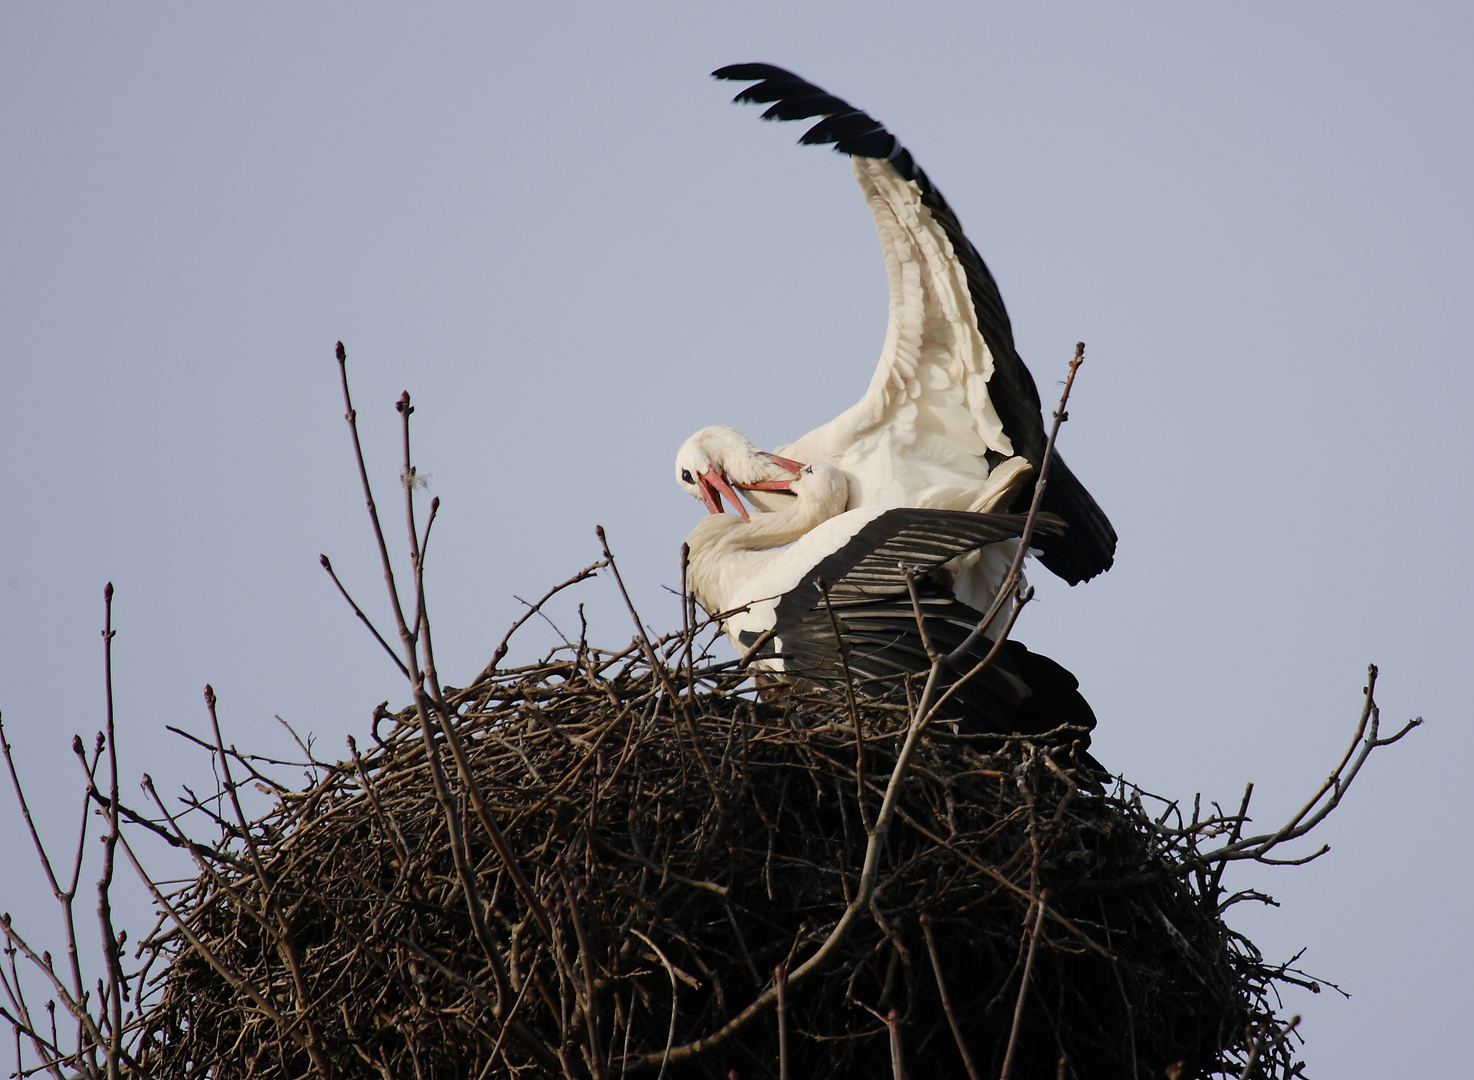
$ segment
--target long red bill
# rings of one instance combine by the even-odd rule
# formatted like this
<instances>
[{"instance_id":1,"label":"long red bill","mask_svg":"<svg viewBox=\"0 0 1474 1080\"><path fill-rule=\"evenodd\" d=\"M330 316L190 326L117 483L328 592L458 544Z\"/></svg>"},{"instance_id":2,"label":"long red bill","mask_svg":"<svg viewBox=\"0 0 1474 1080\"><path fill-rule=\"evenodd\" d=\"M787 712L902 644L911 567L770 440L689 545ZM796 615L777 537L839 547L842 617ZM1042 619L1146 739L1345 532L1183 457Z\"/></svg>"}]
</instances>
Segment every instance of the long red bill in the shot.
<instances>
[{"instance_id":1,"label":"long red bill","mask_svg":"<svg viewBox=\"0 0 1474 1080\"><path fill-rule=\"evenodd\" d=\"M789 459L767 452L760 452L762 456L795 474L795 476L799 475L805 466L804 463Z\"/></svg>"},{"instance_id":2,"label":"long red bill","mask_svg":"<svg viewBox=\"0 0 1474 1080\"><path fill-rule=\"evenodd\" d=\"M748 513L739 497L729 484L726 477L719 472L714 465L701 477L704 497L708 487L712 488L712 494L717 506L714 510L710 501L706 505L715 513L722 512L720 496L725 496L745 521L750 520Z\"/></svg>"},{"instance_id":3,"label":"long red bill","mask_svg":"<svg viewBox=\"0 0 1474 1080\"><path fill-rule=\"evenodd\" d=\"M733 483L735 487L742 490L753 490L783 492L792 494L791 487L793 480L768 480L749 483Z\"/></svg>"},{"instance_id":4,"label":"long red bill","mask_svg":"<svg viewBox=\"0 0 1474 1080\"><path fill-rule=\"evenodd\" d=\"M702 499L710 514L722 514L724 510L719 491L711 485L705 475L697 477L697 485Z\"/></svg>"}]
</instances>

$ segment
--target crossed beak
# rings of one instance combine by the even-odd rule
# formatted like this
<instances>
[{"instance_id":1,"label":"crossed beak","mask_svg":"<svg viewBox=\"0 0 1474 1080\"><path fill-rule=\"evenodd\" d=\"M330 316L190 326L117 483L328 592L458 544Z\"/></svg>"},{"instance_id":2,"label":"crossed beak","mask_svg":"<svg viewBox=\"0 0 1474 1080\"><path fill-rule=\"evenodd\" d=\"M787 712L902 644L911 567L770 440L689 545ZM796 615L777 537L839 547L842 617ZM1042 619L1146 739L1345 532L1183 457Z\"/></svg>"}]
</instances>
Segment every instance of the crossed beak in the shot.
<instances>
[{"instance_id":1,"label":"crossed beak","mask_svg":"<svg viewBox=\"0 0 1474 1080\"><path fill-rule=\"evenodd\" d=\"M768 480L749 483L739 483L734 486L744 490L776 491L790 493L793 480ZM794 474L795 478L800 474L805 465L799 462L766 452L760 452L762 456Z\"/></svg>"},{"instance_id":2,"label":"crossed beak","mask_svg":"<svg viewBox=\"0 0 1474 1080\"><path fill-rule=\"evenodd\" d=\"M772 491L791 493L792 480L772 480L732 484L724 474L714 465L709 465L708 471L698 477L698 486L702 499L711 514L724 513L723 496L728 500L745 521L750 520L749 514L734 489ZM762 455L797 476L805 466L799 462L762 451Z\"/></svg>"},{"instance_id":3,"label":"crossed beak","mask_svg":"<svg viewBox=\"0 0 1474 1080\"><path fill-rule=\"evenodd\" d=\"M724 495L745 521L750 520L748 513L727 479L715 466L710 466L707 471L698 478L698 485L702 498L710 513L719 514L724 512L722 500Z\"/></svg>"}]
</instances>

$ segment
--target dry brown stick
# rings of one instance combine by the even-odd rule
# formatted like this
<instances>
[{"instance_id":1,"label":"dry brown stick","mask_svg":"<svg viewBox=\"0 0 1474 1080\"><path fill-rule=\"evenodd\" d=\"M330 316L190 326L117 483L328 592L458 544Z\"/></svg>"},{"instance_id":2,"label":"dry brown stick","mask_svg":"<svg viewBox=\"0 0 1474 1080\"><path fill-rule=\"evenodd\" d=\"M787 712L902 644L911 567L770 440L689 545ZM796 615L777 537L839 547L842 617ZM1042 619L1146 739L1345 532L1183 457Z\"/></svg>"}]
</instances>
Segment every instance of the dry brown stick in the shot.
<instances>
[{"instance_id":1,"label":"dry brown stick","mask_svg":"<svg viewBox=\"0 0 1474 1080\"><path fill-rule=\"evenodd\" d=\"M439 760L430 731L427 712L435 711L477 816L535 921L556 945L548 913L523 873L518 860L491 815L453 722L454 716L436 674L431 628L424 584L424 558L416 533L413 503L415 471L411 458L410 417L414 410L407 391L402 393L395 406L402 416L402 476L405 493L405 509L416 597L416 631L406 635L397 596L394 604L414 681L417 708L421 716L423 743L434 774L439 771ZM464 835L459 829L458 813L447 798L444 811L449 825L454 817L456 828L451 834L452 846L464 864L457 867L474 923L480 925L485 936L481 942L491 968L497 992L493 1016L500 1020L511 988L501 955L490 939ZM511 1032L535 1056L551 1052L530 1032L518 1024ZM422 671L415 653L416 639L423 651L424 663ZM437 793L445 786L442 773Z\"/></svg>"},{"instance_id":2,"label":"dry brown stick","mask_svg":"<svg viewBox=\"0 0 1474 1080\"><path fill-rule=\"evenodd\" d=\"M931 930L929 916L923 911L918 919L928 951L943 1008L970 1080L982 1080L966 1045L947 990Z\"/></svg>"},{"instance_id":3,"label":"dry brown stick","mask_svg":"<svg viewBox=\"0 0 1474 1080\"><path fill-rule=\"evenodd\" d=\"M1022 610L1033 599L1034 591L1032 586L1015 598L1015 603L1003 628L987 653L974 667L952 683L933 702L929 699L935 692L935 681L929 677L917 708L923 714L923 728L935 718L937 711L965 685L990 667L1007 640ZM948 661L944 658L933 665L932 672L939 678ZM980 626L987 624L980 622Z\"/></svg>"},{"instance_id":4,"label":"dry brown stick","mask_svg":"<svg viewBox=\"0 0 1474 1080\"><path fill-rule=\"evenodd\" d=\"M926 656L930 662L935 663L939 657L932 644L925 623L916 586L914 573L902 562L899 566L905 579L916 625Z\"/></svg>"},{"instance_id":5,"label":"dry brown stick","mask_svg":"<svg viewBox=\"0 0 1474 1080\"><path fill-rule=\"evenodd\" d=\"M680 551L680 594L682 625L681 636L682 667L686 674L688 699L696 695L693 657L695 629L694 597L690 592L688 579L690 550L688 544L683 541Z\"/></svg>"},{"instance_id":6,"label":"dry brown stick","mask_svg":"<svg viewBox=\"0 0 1474 1080\"><path fill-rule=\"evenodd\" d=\"M725 801L709 760L702 746L695 722L690 714L688 706L676 692L666 667L659 659L622 580L622 576L610 551L605 532L601 525L596 525L596 535L600 542L605 559L614 577L617 586L635 626L649 665L665 687L670 697L673 713L684 719L697 761L709 785L718 815L725 814Z\"/></svg>"},{"instance_id":7,"label":"dry brown stick","mask_svg":"<svg viewBox=\"0 0 1474 1080\"><path fill-rule=\"evenodd\" d=\"M605 562L601 560L590 565L565 581L549 589L536 603L529 605L527 610L514 622L493 651L492 660L458 697L463 698L480 683L494 674L498 663L507 653L511 639L518 629L541 610L548 600L562 591L588 578L605 566Z\"/></svg>"},{"instance_id":8,"label":"dry brown stick","mask_svg":"<svg viewBox=\"0 0 1474 1080\"><path fill-rule=\"evenodd\" d=\"M1249 1080L1267 1041L1265 1031L1261 1029L1254 1040L1242 1071L1239 1080ZM1274 1042L1279 1042L1285 1039L1294 1029L1302 1019L1298 1014L1293 1016L1285 1027L1270 1033Z\"/></svg>"},{"instance_id":9,"label":"dry brown stick","mask_svg":"<svg viewBox=\"0 0 1474 1080\"><path fill-rule=\"evenodd\" d=\"M347 591L337 576L327 555L320 553L320 562L345 600L353 610L355 614L368 629L406 678L409 678L409 673L403 662Z\"/></svg>"},{"instance_id":10,"label":"dry brown stick","mask_svg":"<svg viewBox=\"0 0 1474 1080\"><path fill-rule=\"evenodd\" d=\"M14 928L10 913L0 914L0 928L13 950L18 949L35 968L45 975L57 997L85 1029L87 1037L96 1046L106 1046L106 1038L87 1009L83 998L73 998L44 956L38 954ZM7 990L18 1010L28 1035L41 1054L44 1037L31 1019L29 1009L21 995L19 975L12 970L13 989L7 985Z\"/></svg>"},{"instance_id":11,"label":"dry brown stick","mask_svg":"<svg viewBox=\"0 0 1474 1080\"><path fill-rule=\"evenodd\" d=\"M905 1080L901 1041L900 1018L896 1009L892 1007L888 1012L885 1018L889 1039L890 1055L893 1080Z\"/></svg>"},{"instance_id":12,"label":"dry brown stick","mask_svg":"<svg viewBox=\"0 0 1474 1080\"><path fill-rule=\"evenodd\" d=\"M29 1077L43 1070L49 1073L57 1080L69 1080L59 1066L75 1061L75 1055L64 1054L54 1042L48 1042L44 1034L32 1028L27 1011L19 1009L14 1013L0 1005L0 1018L10 1023L15 1044L16 1070L9 1075L13 1077ZM25 1068L23 1060L23 1038L29 1040L41 1062L34 1068ZM0 983L13 1001L14 995L4 971L0 968ZM83 1063L78 1066L88 1078L96 1076L95 1066ZM54 1029L54 1012L51 1012L52 1024Z\"/></svg>"},{"instance_id":13,"label":"dry brown stick","mask_svg":"<svg viewBox=\"0 0 1474 1080\"><path fill-rule=\"evenodd\" d=\"M1279 845L1307 834L1337 807L1372 752L1377 749L1397 742L1423 722L1420 717L1409 721L1393 735L1384 739L1379 736L1379 711L1374 699L1377 665L1369 665L1369 674L1362 711L1353 740L1340 762L1310 800L1277 832L1237 840L1193 859L1193 866L1207 866L1219 861L1249 859L1264 861L1268 852Z\"/></svg>"},{"instance_id":14,"label":"dry brown stick","mask_svg":"<svg viewBox=\"0 0 1474 1080\"><path fill-rule=\"evenodd\" d=\"M1022 1026L1023 1014L1034 963L1038 941L1042 931L1042 925L1050 894L1046 888L1039 896L1037 902L1037 912L1032 930L1018 997L1016 1004L1008 1043L1000 1076L1002 1080L1009 1080L1012 1067Z\"/></svg>"},{"instance_id":15,"label":"dry brown stick","mask_svg":"<svg viewBox=\"0 0 1474 1080\"><path fill-rule=\"evenodd\" d=\"M346 373L346 351L340 341L336 351L346 411L345 417L350 428L358 470L391 604L404 651L404 668L408 671L421 730L421 738L436 797L445 820L452 854L474 932L492 970L497 992L497 1010L504 1008L509 989L502 959L486 925L480 897L462 834L458 809L448 787L436 745L430 718L431 707L418 661L416 633L407 624L367 472ZM401 397L397 407L403 418L406 464L408 468L408 426L411 409L407 393ZM411 543L417 544L411 519ZM406 484L407 499L413 494Z\"/></svg>"},{"instance_id":16,"label":"dry brown stick","mask_svg":"<svg viewBox=\"0 0 1474 1080\"><path fill-rule=\"evenodd\" d=\"M248 916L258 925L265 936L274 937L276 930L267 916L249 904L238 888L232 887L225 877L207 861L198 854L194 858L201 880L209 878L221 894L234 901L239 912ZM170 812L157 791L151 776L145 772L142 783L143 788L159 809L164 818L178 835L183 836L183 832L174 815ZM250 877L244 873L236 885L243 886L249 883Z\"/></svg>"},{"instance_id":17,"label":"dry brown stick","mask_svg":"<svg viewBox=\"0 0 1474 1080\"><path fill-rule=\"evenodd\" d=\"M410 858L410 846L396 819L386 813L379 798L362 758L353 735L348 735L346 741L354 763L356 771L365 794L385 834L401 863L401 875L408 866Z\"/></svg>"},{"instance_id":18,"label":"dry brown stick","mask_svg":"<svg viewBox=\"0 0 1474 1080\"><path fill-rule=\"evenodd\" d=\"M0 747L8 768L12 788L15 792L31 838L49 885L62 910L67 941L68 958L75 1000L82 1001L84 994L74 915L74 901L80 877L88 825L90 797L84 797L84 806L74 861L72 878L65 889L61 887L35 825L13 758L13 749L4 735L3 720L0 720ZM87 773L90 788L103 747L101 737L96 745L93 762L89 767L80 737L74 736L73 748ZM78 1016L78 1046L82 1044L82 1020Z\"/></svg>"},{"instance_id":19,"label":"dry brown stick","mask_svg":"<svg viewBox=\"0 0 1474 1080\"><path fill-rule=\"evenodd\" d=\"M108 831L104 838L103 871L98 883L98 915L107 971L107 983L111 1009L109 1039L106 1054L108 1080L119 1080L122 1031L122 993L126 987L121 965L121 947L113 924L110 892L114 874L114 863L120 826L117 808L119 804L111 646L114 635L111 625L113 586L109 581L104 588L105 609L104 652L106 738L110 779L108 808L105 815Z\"/></svg>"},{"instance_id":20,"label":"dry brown stick","mask_svg":"<svg viewBox=\"0 0 1474 1080\"><path fill-rule=\"evenodd\" d=\"M226 966L219 956L190 929L189 923L168 900L146 871L128 840L128 832L118 832L118 843L136 873L156 905L168 918L203 961L225 980L235 992L249 997L259 1010L277 1024L277 1028L304 1051L307 1047L307 1040L270 1000L254 983Z\"/></svg>"},{"instance_id":21,"label":"dry brown stick","mask_svg":"<svg viewBox=\"0 0 1474 1080\"><path fill-rule=\"evenodd\" d=\"M216 694L207 683L204 693L223 776L223 785L231 805L243 840L261 885L263 906L267 917L276 924L271 935L289 972L298 1004L298 1013L306 1033L308 1054L315 1068L325 1080L332 1075L331 1067L322 1049L318 1032L309 1011L310 1001L300 963L300 953L285 917L280 911L275 900L275 883L264 863L238 798L237 789L229 767L229 760L218 719Z\"/></svg>"},{"instance_id":22,"label":"dry brown stick","mask_svg":"<svg viewBox=\"0 0 1474 1080\"><path fill-rule=\"evenodd\" d=\"M64 910L68 957L74 985L80 1000L82 989L82 980L74 917L74 900L82 871L87 830L87 817L96 775L101 759L104 738L100 732L94 746L92 761L89 765L80 737L74 735L73 748L87 778L87 786L83 796L83 819L79 827L77 847L74 854L72 875L67 889ZM88 1047L88 1065L96 1072L96 1047ZM83 1025L78 1020L76 1038L79 1049L83 1042Z\"/></svg>"},{"instance_id":23,"label":"dry brown stick","mask_svg":"<svg viewBox=\"0 0 1474 1080\"><path fill-rule=\"evenodd\" d=\"M598 1034L598 1019L592 954L589 941L572 884L566 872L565 862L561 853L555 858L555 869L561 880L569 906L569 915L574 927L576 940L579 948L582 982L574 981L575 990L580 1002L588 1035L588 1066L595 1080L602 1080L602 1056Z\"/></svg>"},{"instance_id":24,"label":"dry brown stick","mask_svg":"<svg viewBox=\"0 0 1474 1080\"><path fill-rule=\"evenodd\" d=\"M787 1043L786 976L784 965L780 963L774 968L774 978L777 991L777 1002L776 1006L778 1023L779 1051L779 1070L780 1080L790 1080Z\"/></svg>"},{"instance_id":25,"label":"dry brown stick","mask_svg":"<svg viewBox=\"0 0 1474 1080\"><path fill-rule=\"evenodd\" d=\"M846 645L833 609L827 582L821 577L816 582L821 594L834 636L844 678L846 704L853 726L856 744L856 784L857 806L863 828L868 835L871 831L866 811L865 784L864 740ZM928 644L928 656L932 652Z\"/></svg>"},{"instance_id":26,"label":"dry brown stick","mask_svg":"<svg viewBox=\"0 0 1474 1080\"><path fill-rule=\"evenodd\" d=\"M670 1022L666 1046L659 1058L660 1070L656 1080L662 1080L672 1057L674 1039L677 1026L678 1012L678 998L677 969L669 960L661 949L648 937L637 929L632 928L630 932L643 941L653 950L665 968L671 985L672 1000ZM643 1063L650 1055L643 1055L636 1063ZM686 974L685 981L694 983L690 976Z\"/></svg>"},{"instance_id":27,"label":"dry brown stick","mask_svg":"<svg viewBox=\"0 0 1474 1080\"><path fill-rule=\"evenodd\" d=\"M551 923L549 914L522 869L518 858L493 818L474 773L463 743L453 723L453 714L445 700L436 677L431 656L426 668L441 729L457 766L458 771L479 821L512 879L515 887L541 931L551 940ZM428 654L430 638L428 615L421 623Z\"/></svg>"},{"instance_id":28,"label":"dry brown stick","mask_svg":"<svg viewBox=\"0 0 1474 1080\"><path fill-rule=\"evenodd\" d=\"M763 631L753 643L744 650L742 654L735 663L736 669L744 668L757 657L758 651L776 636L776 631L773 627Z\"/></svg>"},{"instance_id":29,"label":"dry brown stick","mask_svg":"<svg viewBox=\"0 0 1474 1080\"><path fill-rule=\"evenodd\" d=\"M508 1013L507 1018L488 1056L486 1064L478 1076L478 1080L486 1080L498 1056L502 1051L503 1042L509 1028L514 1024L517 1011L530 988L534 984L533 974L541 957L543 945L539 944L530 963L521 988Z\"/></svg>"}]
</instances>

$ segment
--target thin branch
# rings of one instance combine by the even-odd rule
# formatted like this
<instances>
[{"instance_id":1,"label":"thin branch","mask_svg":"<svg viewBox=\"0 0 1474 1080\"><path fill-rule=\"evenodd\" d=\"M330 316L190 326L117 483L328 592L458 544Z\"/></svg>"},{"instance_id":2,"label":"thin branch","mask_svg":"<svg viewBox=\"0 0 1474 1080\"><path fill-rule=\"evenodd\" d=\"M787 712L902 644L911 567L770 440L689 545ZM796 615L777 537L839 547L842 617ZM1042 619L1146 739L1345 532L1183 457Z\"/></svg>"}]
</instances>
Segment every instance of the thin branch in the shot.
<instances>
[{"instance_id":1,"label":"thin branch","mask_svg":"<svg viewBox=\"0 0 1474 1080\"><path fill-rule=\"evenodd\" d=\"M596 526L596 535L600 542L605 559L615 579L617 586L635 626L651 669L656 673L670 696L673 712L684 719L692 745L694 754L710 788L718 815L725 815L725 799L700 740L699 733L686 705L671 683L668 670L658 657L641 620L631 600L610 550L603 527Z\"/></svg>"},{"instance_id":2,"label":"thin branch","mask_svg":"<svg viewBox=\"0 0 1474 1080\"><path fill-rule=\"evenodd\" d=\"M844 679L846 705L852 722L856 744L856 785L857 805L862 824L868 836L870 827L866 811L865 788L864 741L846 643L833 608L827 582L821 577L817 582L830 623L838 654ZM928 643L927 647L928 657L935 657ZM912 584L909 572L907 577L908 587ZM920 619L918 612L918 626Z\"/></svg>"},{"instance_id":3,"label":"thin branch","mask_svg":"<svg viewBox=\"0 0 1474 1080\"><path fill-rule=\"evenodd\" d=\"M411 677L403 662L347 591L335 573L328 556L320 554L320 563L328 573L340 593L353 610L355 614L365 625L406 678Z\"/></svg>"},{"instance_id":4,"label":"thin branch","mask_svg":"<svg viewBox=\"0 0 1474 1080\"><path fill-rule=\"evenodd\" d=\"M893 1080L905 1080L905 1074L903 1061L899 1013L893 1006L888 1012L885 1018L889 1039L890 1057Z\"/></svg>"},{"instance_id":5,"label":"thin branch","mask_svg":"<svg viewBox=\"0 0 1474 1080\"><path fill-rule=\"evenodd\" d=\"M788 1053L788 1026L786 1002L786 974L784 965L780 963L774 968L774 980L777 992L777 1010L779 1049L779 1070L780 1080L790 1080Z\"/></svg>"},{"instance_id":6,"label":"thin branch","mask_svg":"<svg viewBox=\"0 0 1474 1080\"><path fill-rule=\"evenodd\" d=\"M1039 897L1037 903L1037 911L1033 925L1018 997L1016 1003L1009 1039L1001 1072L1001 1080L1009 1080L1022 1025L1024 1008L1030 983L1038 942L1041 935L1044 916L1050 894L1046 889Z\"/></svg>"},{"instance_id":7,"label":"thin branch","mask_svg":"<svg viewBox=\"0 0 1474 1080\"><path fill-rule=\"evenodd\" d=\"M589 578L607 565L607 560L601 560L586 567L565 581L551 588L535 603L528 606L528 610L517 619L504 635L495 648L490 662L458 697L462 699L469 695L470 691L495 673L497 666L507 653L511 638L530 618L539 613L544 605L556 595L564 590Z\"/></svg>"},{"instance_id":8,"label":"thin branch","mask_svg":"<svg viewBox=\"0 0 1474 1080\"><path fill-rule=\"evenodd\" d=\"M944 1011L970 1080L982 1080L965 1042L946 987L931 929L929 916L924 912L919 915L919 923L922 930Z\"/></svg>"},{"instance_id":9,"label":"thin branch","mask_svg":"<svg viewBox=\"0 0 1474 1080\"><path fill-rule=\"evenodd\" d=\"M1283 1041L1299 1024L1301 1017L1297 1014L1282 1028L1271 1027L1269 1031L1261 1030L1256 1036L1240 1076L1239 1080L1249 1080L1262 1053L1268 1042L1278 1043Z\"/></svg>"},{"instance_id":10,"label":"thin branch","mask_svg":"<svg viewBox=\"0 0 1474 1080\"><path fill-rule=\"evenodd\" d=\"M98 883L98 914L106 964L108 993L111 1009L111 1020L106 1055L108 1080L119 1080L122 1032L122 997L126 986L120 959L121 946L113 924L110 894L113 878L115 853L120 835L118 783L111 648L114 635L111 624L113 587L110 581L105 587L104 667L106 694L106 732L110 785L109 798L105 815L108 831L104 839L103 871Z\"/></svg>"}]
</instances>

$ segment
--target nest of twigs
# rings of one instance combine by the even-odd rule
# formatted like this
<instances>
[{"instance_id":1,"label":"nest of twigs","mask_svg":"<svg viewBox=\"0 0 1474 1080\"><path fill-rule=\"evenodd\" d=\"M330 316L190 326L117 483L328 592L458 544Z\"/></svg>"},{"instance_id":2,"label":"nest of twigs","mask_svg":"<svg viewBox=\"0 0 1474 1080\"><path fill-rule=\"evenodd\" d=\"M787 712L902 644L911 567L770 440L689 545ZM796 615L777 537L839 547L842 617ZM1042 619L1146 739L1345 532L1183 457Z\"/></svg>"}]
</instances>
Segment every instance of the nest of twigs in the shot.
<instances>
[{"instance_id":1,"label":"nest of twigs","mask_svg":"<svg viewBox=\"0 0 1474 1080\"><path fill-rule=\"evenodd\" d=\"M181 922L152 942L168 959L165 989L136 1044L135 1058L152 1076L491 1076L892 1077L980 1076L1030 1078L1238 1076L1252 1051L1261 1076L1298 1075L1289 1039L1275 1039L1274 985L1296 977L1224 925L1218 864L1203 861L1198 843L1228 826L1185 822L1097 772L1072 729L1033 739L961 735L943 726L922 736L881 837L871 840L911 717L905 701L859 701L820 687L755 694L731 664L700 669L651 659L676 643L610 655L580 646L532 667L487 675L468 691L446 691L452 722L379 712L373 749L321 770L308 791L279 790L278 808L243 831L229 822L229 794L250 760L237 755L217 806L226 836L201 861L201 877L169 898ZM875 848L872 896L862 901L868 847ZM438 767L426 759L427 734L435 739Z\"/></svg>"}]
</instances>

